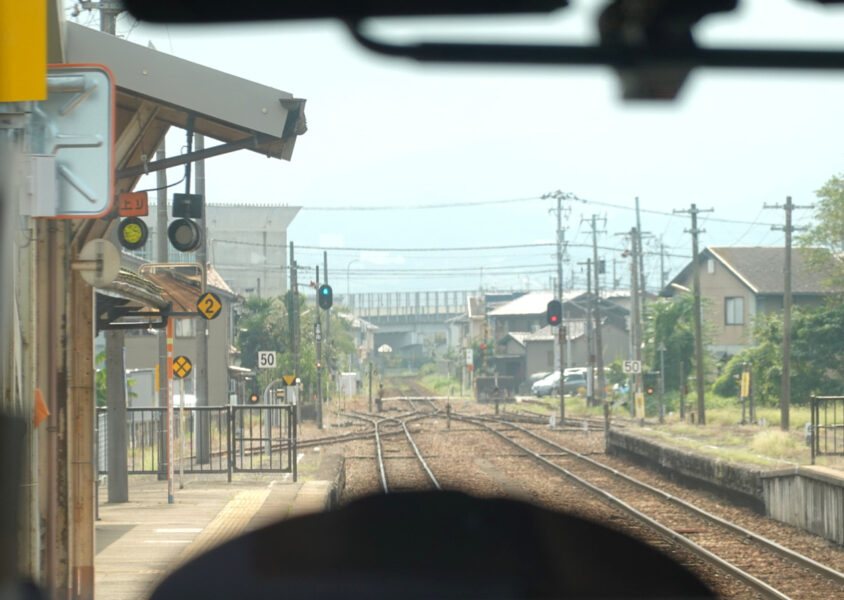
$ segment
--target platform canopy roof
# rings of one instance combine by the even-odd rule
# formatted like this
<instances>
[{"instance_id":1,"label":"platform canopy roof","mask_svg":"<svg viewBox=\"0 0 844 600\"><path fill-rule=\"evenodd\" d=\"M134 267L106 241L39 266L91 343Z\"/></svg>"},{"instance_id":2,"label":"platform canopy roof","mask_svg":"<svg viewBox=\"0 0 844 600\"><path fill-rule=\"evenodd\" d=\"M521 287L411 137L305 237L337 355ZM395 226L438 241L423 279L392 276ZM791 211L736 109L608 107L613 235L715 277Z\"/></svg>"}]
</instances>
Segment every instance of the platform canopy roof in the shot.
<instances>
[{"instance_id":1,"label":"platform canopy roof","mask_svg":"<svg viewBox=\"0 0 844 600\"><path fill-rule=\"evenodd\" d=\"M70 22L65 22L64 59L67 64L103 63L113 73L117 90L115 157L115 193L130 191L143 174L240 149L248 149L270 157L290 160L297 137L306 131L303 99L294 98L292 94L219 71ZM181 127L220 141L219 145L156 162L154 156L170 126Z\"/></svg>"}]
</instances>

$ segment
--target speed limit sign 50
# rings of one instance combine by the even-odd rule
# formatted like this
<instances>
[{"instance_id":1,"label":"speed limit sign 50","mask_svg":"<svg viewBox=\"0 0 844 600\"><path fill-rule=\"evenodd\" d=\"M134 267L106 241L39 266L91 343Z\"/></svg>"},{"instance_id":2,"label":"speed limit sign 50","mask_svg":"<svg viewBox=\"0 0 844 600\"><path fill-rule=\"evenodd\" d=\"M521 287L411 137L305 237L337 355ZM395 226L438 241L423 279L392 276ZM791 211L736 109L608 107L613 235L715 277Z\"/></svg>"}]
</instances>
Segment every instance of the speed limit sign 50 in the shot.
<instances>
[{"instance_id":1,"label":"speed limit sign 50","mask_svg":"<svg viewBox=\"0 0 844 600\"><path fill-rule=\"evenodd\" d=\"M276 351L258 351L258 368L272 368L276 366Z\"/></svg>"},{"instance_id":2,"label":"speed limit sign 50","mask_svg":"<svg viewBox=\"0 0 844 600\"><path fill-rule=\"evenodd\" d=\"M642 370L641 365L641 361L635 360L625 360L622 365L624 373L633 374L639 374Z\"/></svg>"}]
</instances>

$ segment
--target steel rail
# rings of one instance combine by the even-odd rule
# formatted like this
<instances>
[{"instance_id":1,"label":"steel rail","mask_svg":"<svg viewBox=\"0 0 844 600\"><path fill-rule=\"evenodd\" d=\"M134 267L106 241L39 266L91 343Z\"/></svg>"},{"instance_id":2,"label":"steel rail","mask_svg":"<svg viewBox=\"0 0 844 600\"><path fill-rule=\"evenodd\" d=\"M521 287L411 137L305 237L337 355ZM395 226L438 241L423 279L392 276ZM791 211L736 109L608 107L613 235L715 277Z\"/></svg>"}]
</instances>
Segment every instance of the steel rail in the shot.
<instances>
[{"instance_id":1,"label":"steel rail","mask_svg":"<svg viewBox=\"0 0 844 600\"><path fill-rule=\"evenodd\" d=\"M405 422L402 422L402 427L407 439L418 459L433 485L437 490L441 490L442 488L440 484L434 475L429 466L423 457L407 427Z\"/></svg>"},{"instance_id":2,"label":"steel rail","mask_svg":"<svg viewBox=\"0 0 844 600\"><path fill-rule=\"evenodd\" d=\"M782 556L835 581L844 587L844 574L797 552L783 546L763 536L706 511L682 499L582 454L560 445L518 425L506 423L510 427L520 430L537 440L547 444L562 452L612 474L641 489L650 492L675 505L681 507L734 533L743 536L764 547Z\"/></svg>"},{"instance_id":3,"label":"steel rail","mask_svg":"<svg viewBox=\"0 0 844 600\"><path fill-rule=\"evenodd\" d=\"M421 413L417 410L410 414L398 417L376 417L359 413L344 413L345 416L373 423L379 476L383 493L388 495L390 492L386 474L386 470L381 441L382 435L379 430L381 425L387 422L392 422L400 425L417 458L425 471L428 477L437 490L442 489L439 483L425 460L407 428L406 423L430 417L437 413ZM399 432L390 432L391 435Z\"/></svg>"},{"instance_id":4,"label":"steel rail","mask_svg":"<svg viewBox=\"0 0 844 600\"><path fill-rule=\"evenodd\" d=\"M374 425L375 440L378 465L383 492L388 495L389 489L387 482L385 466L383 460L382 445L379 433L379 427L382 422L375 422Z\"/></svg>"},{"instance_id":5,"label":"steel rail","mask_svg":"<svg viewBox=\"0 0 844 600\"><path fill-rule=\"evenodd\" d=\"M523 451L554 470L559 472L583 487L606 500L612 505L621 509L667 538L683 546L688 550L714 564L750 586L767 597L777 600L790 600L792 599L761 580L725 560L679 533L653 519L605 490L591 483L524 446L483 422L468 416L458 415L452 415L453 418L481 426L507 442ZM501 424L510 426L510 423L503 422Z\"/></svg>"}]
</instances>

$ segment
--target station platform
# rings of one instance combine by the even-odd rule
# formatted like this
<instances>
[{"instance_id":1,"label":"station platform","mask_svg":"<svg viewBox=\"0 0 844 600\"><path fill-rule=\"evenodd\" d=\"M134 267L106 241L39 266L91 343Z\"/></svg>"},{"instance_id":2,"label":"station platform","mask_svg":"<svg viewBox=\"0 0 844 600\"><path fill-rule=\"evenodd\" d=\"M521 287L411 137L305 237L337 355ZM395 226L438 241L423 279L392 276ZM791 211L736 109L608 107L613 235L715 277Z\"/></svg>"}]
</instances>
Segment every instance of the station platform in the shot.
<instances>
[{"instance_id":1,"label":"station platform","mask_svg":"<svg viewBox=\"0 0 844 600\"><path fill-rule=\"evenodd\" d=\"M238 475L230 484L224 476L184 476L182 489L176 482L173 504L168 503L168 481L159 481L156 476L137 475L129 477L129 503L108 503L105 485L99 488L99 517L96 522L95 597L99 600L139 600L147 598L159 581L171 571L191 558L240 534L280 520L332 508L338 497L338 479L319 470L316 475L326 477L293 482L289 474Z\"/></svg>"}]
</instances>

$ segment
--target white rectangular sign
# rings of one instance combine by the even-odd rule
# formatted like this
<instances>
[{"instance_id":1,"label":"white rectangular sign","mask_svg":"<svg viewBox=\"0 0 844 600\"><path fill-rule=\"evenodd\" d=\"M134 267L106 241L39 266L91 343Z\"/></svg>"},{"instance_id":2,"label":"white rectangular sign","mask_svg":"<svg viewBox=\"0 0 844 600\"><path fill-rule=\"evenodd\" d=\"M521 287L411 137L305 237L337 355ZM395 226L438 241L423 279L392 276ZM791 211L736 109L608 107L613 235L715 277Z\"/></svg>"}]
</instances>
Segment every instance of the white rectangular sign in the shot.
<instances>
[{"instance_id":1,"label":"white rectangular sign","mask_svg":"<svg viewBox=\"0 0 844 600\"><path fill-rule=\"evenodd\" d=\"M466 365L472 365L473 363L473 351L471 348L467 349L466 350Z\"/></svg>"},{"instance_id":2,"label":"white rectangular sign","mask_svg":"<svg viewBox=\"0 0 844 600\"><path fill-rule=\"evenodd\" d=\"M642 372L641 361L635 360L627 360L623 362L623 372L630 374L638 374Z\"/></svg>"},{"instance_id":3,"label":"white rectangular sign","mask_svg":"<svg viewBox=\"0 0 844 600\"><path fill-rule=\"evenodd\" d=\"M276 365L276 351L258 351L258 368L274 368Z\"/></svg>"}]
</instances>

